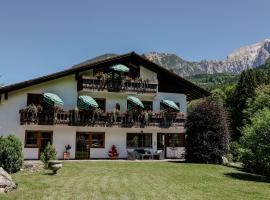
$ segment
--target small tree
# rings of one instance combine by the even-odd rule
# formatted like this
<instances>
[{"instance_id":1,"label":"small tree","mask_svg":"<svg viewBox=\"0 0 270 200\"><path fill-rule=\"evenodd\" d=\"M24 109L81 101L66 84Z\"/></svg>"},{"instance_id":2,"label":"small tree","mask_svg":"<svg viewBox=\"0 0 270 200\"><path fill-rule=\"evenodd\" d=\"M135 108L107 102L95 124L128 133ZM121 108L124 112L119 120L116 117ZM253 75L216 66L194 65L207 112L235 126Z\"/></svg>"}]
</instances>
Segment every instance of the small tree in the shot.
<instances>
[{"instance_id":1,"label":"small tree","mask_svg":"<svg viewBox=\"0 0 270 200\"><path fill-rule=\"evenodd\" d=\"M40 156L40 160L44 163L46 169L48 166L48 161L51 160L56 160L57 158L57 153L55 147L49 143L48 143L44 150L41 154Z\"/></svg>"},{"instance_id":2,"label":"small tree","mask_svg":"<svg viewBox=\"0 0 270 200\"><path fill-rule=\"evenodd\" d=\"M6 171L10 173L14 173L20 170L22 166L23 160L22 144L20 140L14 135L10 135L6 137L7 138L1 136L0 139L0 167L3 167Z\"/></svg>"},{"instance_id":3,"label":"small tree","mask_svg":"<svg viewBox=\"0 0 270 200\"><path fill-rule=\"evenodd\" d=\"M258 173L264 175L270 176L270 109L266 108L257 113L252 119L251 117L251 123L245 126L242 130L243 137L241 139L242 148L243 150L241 159L243 163L244 167L247 171Z\"/></svg>"},{"instance_id":4,"label":"small tree","mask_svg":"<svg viewBox=\"0 0 270 200\"><path fill-rule=\"evenodd\" d=\"M229 129L228 122L227 113L222 104L214 101L207 100L197 105L197 106L188 116L186 126L185 124L187 138L186 139L186 160L190 162L215 163L220 163L222 160L222 156L226 155L228 148L229 138Z\"/></svg>"}]
</instances>

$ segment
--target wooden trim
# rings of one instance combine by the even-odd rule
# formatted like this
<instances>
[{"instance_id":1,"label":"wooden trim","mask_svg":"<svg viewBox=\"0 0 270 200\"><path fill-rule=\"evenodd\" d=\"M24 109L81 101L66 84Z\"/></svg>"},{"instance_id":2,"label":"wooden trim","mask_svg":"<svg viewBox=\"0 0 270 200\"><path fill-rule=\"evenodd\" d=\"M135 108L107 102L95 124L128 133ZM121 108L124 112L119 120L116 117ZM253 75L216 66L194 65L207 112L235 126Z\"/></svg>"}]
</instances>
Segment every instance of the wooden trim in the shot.
<instances>
[{"instance_id":1,"label":"wooden trim","mask_svg":"<svg viewBox=\"0 0 270 200\"><path fill-rule=\"evenodd\" d=\"M6 94L9 92L42 83L60 78L71 75L91 69L95 69L102 68L105 66L109 66L113 64L120 63L125 64L134 63L138 63L142 65L148 69L153 71L158 74L158 78L168 76L171 81L175 84L175 90L181 88L184 90L180 93L186 94L189 100L203 97L208 96L211 94L210 92L183 78L178 75L151 61L133 52L118 56L91 63L92 62L88 62L77 65L69 69L52 74L34 79L18 83L0 88L0 93L4 93Z\"/></svg>"},{"instance_id":2,"label":"wooden trim","mask_svg":"<svg viewBox=\"0 0 270 200\"><path fill-rule=\"evenodd\" d=\"M95 100L104 100L104 105L105 107L103 111L106 112L106 98L92 98Z\"/></svg>"},{"instance_id":3,"label":"wooden trim","mask_svg":"<svg viewBox=\"0 0 270 200\"><path fill-rule=\"evenodd\" d=\"M132 133L128 132L130 133L126 133L126 146L127 150L129 148L145 148L145 149L149 148L153 148L153 133L138 133L140 132L134 133ZM151 135L151 147L129 147L127 143L127 136L128 134L139 135Z\"/></svg>"},{"instance_id":4,"label":"wooden trim","mask_svg":"<svg viewBox=\"0 0 270 200\"><path fill-rule=\"evenodd\" d=\"M41 133L51 133L51 143L53 146L53 131L49 131L45 130L47 131L39 130L26 130L25 133L24 149L25 148L39 148L40 150L41 146ZM27 136L26 138L28 132L32 132L36 134L37 134L37 143L36 145L32 145L26 144L27 138Z\"/></svg>"},{"instance_id":5,"label":"wooden trim","mask_svg":"<svg viewBox=\"0 0 270 200\"><path fill-rule=\"evenodd\" d=\"M105 142L106 138L105 136L105 132L85 132L81 131L83 132L79 131L79 132L77 130L76 135L78 132L79 134L82 133L88 134L88 137L89 141L88 143L90 150L91 148L96 149L105 148ZM102 134L103 136L103 145L100 147L92 147L92 135L95 134ZM76 148L75 146L75 150L76 152ZM75 142L76 144L76 141Z\"/></svg>"},{"instance_id":6,"label":"wooden trim","mask_svg":"<svg viewBox=\"0 0 270 200\"><path fill-rule=\"evenodd\" d=\"M101 148L105 148L105 132L91 132L89 133L89 137L90 141L89 139L90 147L91 148L100 149ZM93 147L92 144L93 144L92 141L93 134L99 134L103 136L103 145L99 147Z\"/></svg>"},{"instance_id":7,"label":"wooden trim","mask_svg":"<svg viewBox=\"0 0 270 200\"><path fill-rule=\"evenodd\" d=\"M172 147L169 145L169 141L168 134L175 134L179 135L179 146L174 146L177 147L185 147L184 144L184 140L185 134L183 133L165 133L165 141L166 147Z\"/></svg>"},{"instance_id":8,"label":"wooden trim","mask_svg":"<svg viewBox=\"0 0 270 200\"><path fill-rule=\"evenodd\" d=\"M27 134L31 132L35 132L35 134L39 134L35 131L27 130L25 132L25 139L24 144L24 148L39 148L38 145L38 144L33 145L29 144L26 144L27 140Z\"/></svg>"}]
</instances>

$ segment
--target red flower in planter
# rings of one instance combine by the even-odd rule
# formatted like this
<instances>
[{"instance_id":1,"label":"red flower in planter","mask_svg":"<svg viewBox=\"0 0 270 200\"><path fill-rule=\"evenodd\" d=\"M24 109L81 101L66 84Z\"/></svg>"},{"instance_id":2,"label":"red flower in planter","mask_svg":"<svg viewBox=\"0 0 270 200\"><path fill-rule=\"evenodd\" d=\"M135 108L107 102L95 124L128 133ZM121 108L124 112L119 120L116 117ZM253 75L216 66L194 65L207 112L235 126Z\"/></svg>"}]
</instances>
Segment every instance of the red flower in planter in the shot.
<instances>
[{"instance_id":1,"label":"red flower in planter","mask_svg":"<svg viewBox=\"0 0 270 200\"><path fill-rule=\"evenodd\" d=\"M112 145L111 149L108 154L108 155L111 159L115 159L119 157L118 156L119 154L115 145Z\"/></svg>"}]
</instances>

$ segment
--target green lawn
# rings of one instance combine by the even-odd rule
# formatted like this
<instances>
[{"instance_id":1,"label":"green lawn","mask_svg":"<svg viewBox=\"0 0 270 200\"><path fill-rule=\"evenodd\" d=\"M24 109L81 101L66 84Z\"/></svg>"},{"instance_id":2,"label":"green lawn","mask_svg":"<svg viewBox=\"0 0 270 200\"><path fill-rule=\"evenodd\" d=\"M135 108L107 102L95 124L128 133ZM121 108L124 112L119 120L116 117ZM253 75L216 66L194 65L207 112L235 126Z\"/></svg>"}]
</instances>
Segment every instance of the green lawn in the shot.
<instances>
[{"instance_id":1,"label":"green lawn","mask_svg":"<svg viewBox=\"0 0 270 200\"><path fill-rule=\"evenodd\" d=\"M10 193L0 195L0 199L34 199L38 200L45 199L78 199L82 200L87 199L134 199L138 200L145 199L173 199L188 199L193 200L200 199L222 199L239 200L270 199L270 181L260 177L244 173L234 168L215 165L191 164L167 162L108 162L104 161L88 162L75 162L64 162L64 167L60 171L60 176L52 176L47 174L48 172L33 173L25 172L20 172L13 175L13 179L18 183L18 189Z\"/></svg>"}]
</instances>

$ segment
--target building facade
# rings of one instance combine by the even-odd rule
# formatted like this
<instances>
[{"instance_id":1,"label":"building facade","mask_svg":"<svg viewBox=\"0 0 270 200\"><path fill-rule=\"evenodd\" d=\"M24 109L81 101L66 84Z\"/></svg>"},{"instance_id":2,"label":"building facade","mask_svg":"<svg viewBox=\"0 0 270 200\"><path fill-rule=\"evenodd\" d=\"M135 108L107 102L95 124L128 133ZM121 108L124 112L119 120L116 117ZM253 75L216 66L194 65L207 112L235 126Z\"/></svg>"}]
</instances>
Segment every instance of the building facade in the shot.
<instances>
[{"instance_id":1,"label":"building facade","mask_svg":"<svg viewBox=\"0 0 270 200\"><path fill-rule=\"evenodd\" d=\"M70 159L86 159L109 158L108 153L114 144L119 154L118 158L127 158L128 152L137 149L143 149L153 153L163 149L167 158L178 158L184 153L184 124L187 113L187 101L193 99L200 98L208 95L208 92L162 67L132 52L127 54L95 62L86 62L61 72L0 88L0 135L14 134L19 137L24 146L24 159L38 159L42 151L49 141L55 146L58 158L62 159L66 144L71 146ZM89 99L93 99L98 105L97 108ZM81 97L90 97L85 100ZM50 94L49 98L46 94Z\"/></svg>"}]
</instances>

